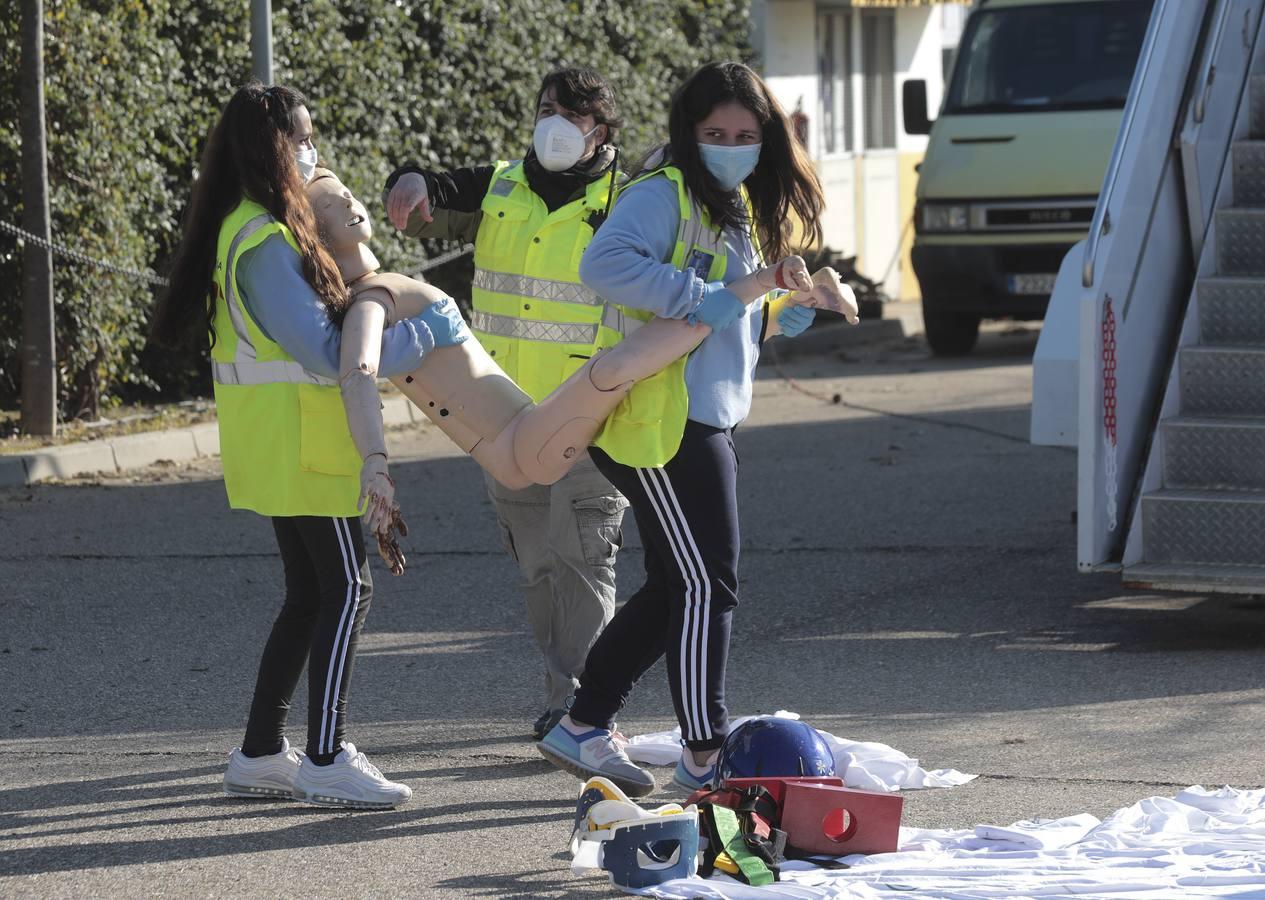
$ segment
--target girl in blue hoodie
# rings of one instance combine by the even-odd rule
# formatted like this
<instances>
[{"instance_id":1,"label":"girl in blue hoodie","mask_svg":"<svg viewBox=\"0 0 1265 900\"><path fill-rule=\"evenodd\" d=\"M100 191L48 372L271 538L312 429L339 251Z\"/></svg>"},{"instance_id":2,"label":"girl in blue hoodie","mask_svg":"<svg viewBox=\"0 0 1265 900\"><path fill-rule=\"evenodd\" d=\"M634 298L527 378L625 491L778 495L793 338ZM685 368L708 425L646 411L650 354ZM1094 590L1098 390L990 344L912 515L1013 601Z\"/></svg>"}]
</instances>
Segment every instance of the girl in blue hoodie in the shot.
<instances>
[{"instance_id":1,"label":"girl in blue hoodie","mask_svg":"<svg viewBox=\"0 0 1265 900\"><path fill-rule=\"evenodd\" d=\"M611 424L590 452L599 469L631 502L645 549L646 582L618 612L590 650L572 709L538 746L549 761L581 777L605 775L634 797L654 790L654 777L629 761L611 728L638 677L666 652L670 688L686 748L673 780L690 791L712 782L715 756L729 729L724 684L732 614L737 604L739 532L733 428L749 414L754 371L763 339L777 333L796 336L812 323L813 309L767 301L776 288L799 287L804 263L792 254L790 223L797 220L802 245L818 243L823 199L820 184L781 107L755 72L738 62L703 65L677 90L670 105L669 142L653 155L626 188L584 254L579 271L584 284L634 317L683 318L712 330L676 372L634 391L656 392L647 407L669 412L619 432Z\"/></svg>"}]
</instances>

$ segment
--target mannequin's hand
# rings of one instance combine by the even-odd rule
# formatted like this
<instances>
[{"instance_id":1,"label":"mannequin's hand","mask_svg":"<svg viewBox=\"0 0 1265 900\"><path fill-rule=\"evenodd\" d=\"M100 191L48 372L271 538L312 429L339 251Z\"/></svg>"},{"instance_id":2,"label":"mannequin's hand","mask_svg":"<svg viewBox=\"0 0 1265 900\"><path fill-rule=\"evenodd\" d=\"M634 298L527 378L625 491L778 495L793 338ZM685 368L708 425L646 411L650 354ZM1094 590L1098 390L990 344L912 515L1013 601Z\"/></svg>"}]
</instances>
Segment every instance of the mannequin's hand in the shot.
<instances>
[{"instance_id":1,"label":"mannequin's hand","mask_svg":"<svg viewBox=\"0 0 1265 900\"><path fill-rule=\"evenodd\" d=\"M731 282L725 286L742 304L748 304L775 289L810 291L813 286L806 264L801 257L792 255L785 258L772 265L759 269Z\"/></svg>"},{"instance_id":2,"label":"mannequin's hand","mask_svg":"<svg viewBox=\"0 0 1265 900\"><path fill-rule=\"evenodd\" d=\"M824 267L813 274L811 289L807 291L796 290L791 298L791 302L798 305L830 310L842 314L848 323L854 325L859 323L859 307L853 289L842 280L836 271L828 267Z\"/></svg>"},{"instance_id":3,"label":"mannequin's hand","mask_svg":"<svg viewBox=\"0 0 1265 900\"><path fill-rule=\"evenodd\" d=\"M430 205L425 178L413 171L401 176L392 188L387 200L387 211L389 219L398 230L405 230L411 213L414 209L418 209L423 220L428 223L433 221L430 211Z\"/></svg>"},{"instance_id":4,"label":"mannequin's hand","mask_svg":"<svg viewBox=\"0 0 1265 900\"><path fill-rule=\"evenodd\" d=\"M405 569L406 558L399 544L398 537L406 537L408 533L408 528L402 517L398 504L392 503L390 511L389 520L385 531L379 531L376 536L378 544L379 554L393 575L398 576L402 575Z\"/></svg>"},{"instance_id":5,"label":"mannequin's hand","mask_svg":"<svg viewBox=\"0 0 1265 900\"><path fill-rule=\"evenodd\" d=\"M776 288L786 290L812 290L813 282L803 258L797 255L793 255L784 258L777 263L760 271L760 283L771 290Z\"/></svg>"},{"instance_id":6,"label":"mannequin's hand","mask_svg":"<svg viewBox=\"0 0 1265 900\"><path fill-rule=\"evenodd\" d=\"M386 456L380 453L373 453L363 461L360 477L361 491L359 501L364 507L362 518L367 529L371 532L379 535L390 526L391 508L394 504L395 483L388 473L388 466Z\"/></svg>"}]
</instances>

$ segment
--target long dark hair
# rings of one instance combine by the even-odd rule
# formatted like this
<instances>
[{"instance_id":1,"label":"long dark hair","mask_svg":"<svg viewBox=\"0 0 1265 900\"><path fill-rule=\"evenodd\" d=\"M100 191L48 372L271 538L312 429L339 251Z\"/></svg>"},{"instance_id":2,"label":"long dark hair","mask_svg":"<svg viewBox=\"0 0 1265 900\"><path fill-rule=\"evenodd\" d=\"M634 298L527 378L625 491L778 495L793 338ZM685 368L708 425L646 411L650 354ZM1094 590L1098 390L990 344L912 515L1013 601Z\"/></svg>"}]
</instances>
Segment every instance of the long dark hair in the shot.
<instances>
[{"instance_id":1,"label":"long dark hair","mask_svg":"<svg viewBox=\"0 0 1265 900\"><path fill-rule=\"evenodd\" d=\"M315 220L294 156L289 137L294 128L295 111L307 102L297 90L282 86L268 87L253 81L238 89L224 110L207 143L185 217L183 237L170 269L169 286L156 305L150 336L156 343L176 347L195 342L206 330L211 332L215 309L213 287L219 232L223 221L244 197L254 200L291 231L300 249L303 276L335 316L347 305L347 292L332 258L319 241Z\"/></svg>"},{"instance_id":2,"label":"long dark hair","mask_svg":"<svg viewBox=\"0 0 1265 900\"><path fill-rule=\"evenodd\" d=\"M820 220L824 205L821 184L794 133L788 117L759 75L739 62L711 62L700 67L672 95L669 117L670 163L682 171L687 188L697 202L707 210L715 226L748 227L747 212L734 192L724 190L703 164L694 127L709 116L715 107L735 100L753 113L762 128L762 147L756 167L744 182L751 202L756 235L767 260L775 261L795 251L791 244L792 212L802 225L804 242L810 247L820 244L822 233Z\"/></svg>"}]
</instances>

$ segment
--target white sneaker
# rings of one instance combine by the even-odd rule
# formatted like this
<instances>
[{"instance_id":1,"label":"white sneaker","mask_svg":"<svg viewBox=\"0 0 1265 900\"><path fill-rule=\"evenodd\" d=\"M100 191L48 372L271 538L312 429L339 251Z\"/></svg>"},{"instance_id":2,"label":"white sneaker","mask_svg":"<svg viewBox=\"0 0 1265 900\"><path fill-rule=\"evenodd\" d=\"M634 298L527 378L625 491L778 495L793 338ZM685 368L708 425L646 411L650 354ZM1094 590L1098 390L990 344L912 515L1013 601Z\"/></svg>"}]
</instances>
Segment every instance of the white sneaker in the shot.
<instances>
[{"instance_id":1,"label":"white sneaker","mask_svg":"<svg viewBox=\"0 0 1265 900\"><path fill-rule=\"evenodd\" d=\"M279 753L258 757L246 757L238 747L230 753L228 766L224 776L224 790L227 795L263 798L291 798L296 776L304 759L303 754L291 748L287 739L283 737L282 748Z\"/></svg>"},{"instance_id":2,"label":"white sneaker","mask_svg":"<svg viewBox=\"0 0 1265 900\"><path fill-rule=\"evenodd\" d=\"M343 742L343 749L330 765L318 766L305 756L294 780L292 798L317 805L364 809L385 809L394 807L410 799L412 792L408 786L387 780L377 768L349 742Z\"/></svg>"}]
</instances>

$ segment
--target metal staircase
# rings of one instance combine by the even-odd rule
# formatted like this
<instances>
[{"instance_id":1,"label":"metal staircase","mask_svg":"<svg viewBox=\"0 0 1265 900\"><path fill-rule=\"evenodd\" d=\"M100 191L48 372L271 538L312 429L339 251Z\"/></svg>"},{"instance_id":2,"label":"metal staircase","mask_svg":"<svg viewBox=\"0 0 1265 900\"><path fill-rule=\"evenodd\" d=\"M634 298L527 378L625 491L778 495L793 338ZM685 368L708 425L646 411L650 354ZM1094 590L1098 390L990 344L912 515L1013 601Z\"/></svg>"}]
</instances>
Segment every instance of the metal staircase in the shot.
<instances>
[{"instance_id":1,"label":"metal staircase","mask_svg":"<svg viewBox=\"0 0 1265 900\"><path fill-rule=\"evenodd\" d=\"M1215 209L1186 318L1124 558L1123 578L1129 584L1175 589L1265 593L1265 77L1252 76L1245 95L1246 136L1232 143L1219 202L1228 204Z\"/></svg>"},{"instance_id":2,"label":"metal staircase","mask_svg":"<svg viewBox=\"0 0 1265 900\"><path fill-rule=\"evenodd\" d=\"M1083 572L1120 571L1127 584L1170 589L1265 593L1265 39L1265 0L1155 0L1112 156L1086 240L1069 253L1060 270L1034 363L1033 441L1078 447L1077 508L1077 565Z\"/></svg>"}]
</instances>

